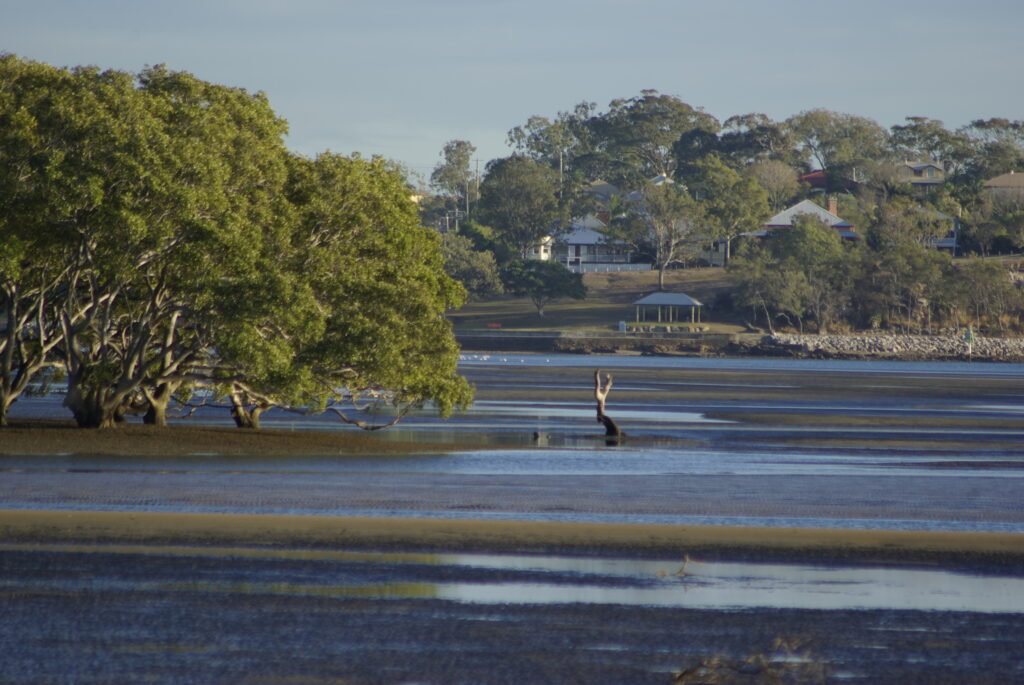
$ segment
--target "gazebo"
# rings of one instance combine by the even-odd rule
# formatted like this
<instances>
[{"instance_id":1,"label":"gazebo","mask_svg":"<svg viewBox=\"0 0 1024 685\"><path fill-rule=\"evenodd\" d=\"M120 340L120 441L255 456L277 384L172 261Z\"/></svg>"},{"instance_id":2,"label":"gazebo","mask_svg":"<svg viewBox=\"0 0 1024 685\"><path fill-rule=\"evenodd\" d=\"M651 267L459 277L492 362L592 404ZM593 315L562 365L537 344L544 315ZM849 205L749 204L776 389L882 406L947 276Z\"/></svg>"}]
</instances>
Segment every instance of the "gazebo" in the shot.
<instances>
[{"instance_id":1,"label":"gazebo","mask_svg":"<svg viewBox=\"0 0 1024 685\"><path fill-rule=\"evenodd\" d=\"M700 322L700 308L703 304L684 293L656 292L639 299L633 303L636 308L636 322L656 321L660 323L673 323L687 320L692 323ZM689 315L684 318L681 314L685 315L684 309L689 309Z\"/></svg>"}]
</instances>

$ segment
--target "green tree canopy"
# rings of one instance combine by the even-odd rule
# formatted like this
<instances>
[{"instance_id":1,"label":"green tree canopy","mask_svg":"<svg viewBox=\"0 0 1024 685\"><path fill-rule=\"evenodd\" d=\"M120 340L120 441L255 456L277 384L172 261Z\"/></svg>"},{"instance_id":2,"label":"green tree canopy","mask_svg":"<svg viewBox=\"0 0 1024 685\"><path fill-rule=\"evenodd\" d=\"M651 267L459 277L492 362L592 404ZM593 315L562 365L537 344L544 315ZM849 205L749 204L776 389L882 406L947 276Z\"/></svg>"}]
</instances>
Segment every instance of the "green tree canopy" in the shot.
<instances>
[{"instance_id":1,"label":"green tree canopy","mask_svg":"<svg viewBox=\"0 0 1024 685\"><path fill-rule=\"evenodd\" d=\"M595 136L597 149L606 155L607 171L606 180L627 187L637 187L644 182L661 176L674 180L679 162L675 143L685 134L697 128L715 135L719 129L719 122L701 109L693 107L674 96L662 94L654 90L646 90L634 98L612 100L606 113L591 118L589 125Z\"/></svg>"},{"instance_id":2,"label":"green tree canopy","mask_svg":"<svg viewBox=\"0 0 1024 685\"><path fill-rule=\"evenodd\" d=\"M581 275L572 272L559 262L535 260L521 260L509 263L504 269L502 274L506 290L515 295L529 297L536 308L539 319L544 317L544 307L553 300L562 298L585 299L586 289Z\"/></svg>"},{"instance_id":3,"label":"green tree canopy","mask_svg":"<svg viewBox=\"0 0 1024 685\"><path fill-rule=\"evenodd\" d=\"M491 161L488 165L486 175L481 185L480 211L483 222L494 228L499 238L518 255L525 258L530 250L546 238L559 234L566 217L557 195L558 189L557 172L524 156L514 155L510 157Z\"/></svg>"},{"instance_id":4,"label":"green tree canopy","mask_svg":"<svg viewBox=\"0 0 1024 685\"><path fill-rule=\"evenodd\" d=\"M469 236L448 233L442 235L442 251L444 256L445 270L450 277L462 284L471 296L478 297L501 294L503 289L496 261L492 252L477 250Z\"/></svg>"},{"instance_id":5,"label":"green tree canopy","mask_svg":"<svg viewBox=\"0 0 1024 685\"><path fill-rule=\"evenodd\" d=\"M60 363L67 373L66 404L81 426L110 426L129 412L145 413L148 421L163 423L168 402L203 386L231 398L239 425L256 425L260 409L276 404L316 410L371 396L408 408L431 400L444 416L471 400L471 389L456 372L457 347L444 311L461 303L465 291L444 273L438 235L421 227L401 175L392 164L326 155L311 161L290 155L283 146L286 123L275 115L263 95L212 84L158 65L137 75L92 69L56 70L6 56L0 60L0 186L9 191L0 202L0 301L8 321L0 358L9 357L4 408L20 380L30 346L44 349L44 363Z\"/></svg>"},{"instance_id":6,"label":"green tree canopy","mask_svg":"<svg viewBox=\"0 0 1024 685\"><path fill-rule=\"evenodd\" d=\"M758 230L769 215L768 194L754 178L739 173L727 166L715 155L710 155L697 163L695 177L691 187L701 201L707 221L709 238L724 239L726 247L726 262L729 258L731 241L742 233Z\"/></svg>"}]
</instances>

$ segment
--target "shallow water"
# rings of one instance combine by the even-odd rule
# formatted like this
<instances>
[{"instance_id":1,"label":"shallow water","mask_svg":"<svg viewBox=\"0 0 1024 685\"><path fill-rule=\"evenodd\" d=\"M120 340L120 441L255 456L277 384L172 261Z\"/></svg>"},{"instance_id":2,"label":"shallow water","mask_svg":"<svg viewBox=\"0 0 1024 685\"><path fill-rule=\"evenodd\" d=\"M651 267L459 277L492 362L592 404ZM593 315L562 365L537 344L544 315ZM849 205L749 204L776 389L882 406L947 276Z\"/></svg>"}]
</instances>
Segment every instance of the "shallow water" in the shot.
<instances>
[{"instance_id":1,"label":"shallow water","mask_svg":"<svg viewBox=\"0 0 1024 685\"><path fill-rule=\"evenodd\" d=\"M518 355L503 361L467 354L461 366L482 396L468 411L442 422L428 408L411 414L397 427L375 434L385 440L473 446L466 451L366 458L297 455L289 458L227 457L211 453L174 458L113 458L84 455L0 456L0 507L315 514L818 527L1024 531L1024 392L1024 364L992 364ZM617 382L607 409L630 434L622 443L606 441L595 424L592 367L615 369ZM343 429L329 418L267 412L264 425L283 429ZM58 398L28 399L16 403L12 416L63 416ZM193 420L226 425L226 412L206 409Z\"/></svg>"}]
</instances>

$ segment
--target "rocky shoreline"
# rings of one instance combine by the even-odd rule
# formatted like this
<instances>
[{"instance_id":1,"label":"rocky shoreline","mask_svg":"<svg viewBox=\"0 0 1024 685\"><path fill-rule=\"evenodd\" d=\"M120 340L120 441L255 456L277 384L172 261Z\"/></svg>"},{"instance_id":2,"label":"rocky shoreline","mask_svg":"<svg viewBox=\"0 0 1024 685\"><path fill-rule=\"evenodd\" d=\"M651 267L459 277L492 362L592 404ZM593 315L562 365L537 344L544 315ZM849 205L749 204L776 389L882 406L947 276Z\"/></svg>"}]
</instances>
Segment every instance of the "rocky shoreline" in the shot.
<instances>
[{"instance_id":1,"label":"rocky shoreline","mask_svg":"<svg viewBox=\"0 0 1024 685\"><path fill-rule=\"evenodd\" d=\"M512 351L596 354L692 355L707 356L761 356L826 359L928 361L1024 362L1024 337L995 338L975 335L969 344L963 331L934 335L913 335L874 333L834 335L776 333L763 335L753 334L581 334L563 331L523 334L505 331L499 334L460 335L459 339L464 351L479 352Z\"/></svg>"},{"instance_id":2,"label":"rocky shoreline","mask_svg":"<svg viewBox=\"0 0 1024 685\"><path fill-rule=\"evenodd\" d=\"M848 335L777 334L763 336L755 345L741 344L728 351L732 353L740 352L739 347L747 354L806 358L903 360L1019 362L1024 361L1024 338L995 338L976 336L969 344L963 335L904 335L882 334Z\"/></svg>"}]
</instances>

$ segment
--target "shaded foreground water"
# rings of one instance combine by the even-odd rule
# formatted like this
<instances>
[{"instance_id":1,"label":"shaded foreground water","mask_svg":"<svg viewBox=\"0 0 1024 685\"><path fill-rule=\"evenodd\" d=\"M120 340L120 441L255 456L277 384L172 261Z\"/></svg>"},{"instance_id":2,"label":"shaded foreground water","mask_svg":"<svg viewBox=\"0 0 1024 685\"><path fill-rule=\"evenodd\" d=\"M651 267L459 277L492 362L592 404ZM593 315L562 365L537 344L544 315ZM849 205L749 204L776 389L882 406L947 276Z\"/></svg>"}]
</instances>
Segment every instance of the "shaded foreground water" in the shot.
<instances>
[{"instance_id":1,"label":"shaded foreground water","mask_svg":"<svg viewBox=\"0 0 1024 685\"><path fill-rule=\"evenodd\" d=\"M832 682L1016 682L1023 671L1020 577L897 567L840 568L802 564L737 563L696 559L621 559L503 555L349 552L338 550L113 545L6 545L0 547L4 617L0 625L0 645L8 648L0 672L5 682L386 682L542 682L669 683L672 673L722 653L737 658L768 649L778 637L801 647L795 657L822 667Z\"/></svg>"},{"instance_id":2,"label":"shaded foreground water","mask_svg":"<svg viewBox=\"0 0 1024 685\"><path fill-rule=\"evenodd\" d=\"M687 549L665 558L397 553L320 549L41 544L0 545L0 644L11 657L0 668L0 680L19 682L197 681L510 682L672 682L672 672L722 653L736 659L767 650L777 637L807 645L795 658L825 665L834 682L1024 682L1024 570L1017 565L854 564L786 563L725 555L686 560ZM1017 365L833 365L738 360L609 360L522 357L465 360L481 400L471 412L445 424L422 412L383 439L491 445L466 452L381 458L299 455L285 460L211 454L134 460L75 454L0 457L0 508L34 509L395 515L546 520L1024 532L1024 368ZM597 433L590 394L593 363L620 363L608 410L630 433L624 444L607 444ZM271 414L267 424L298 429L333 426L321 420Z\"/></svg>"}]
</instances>

